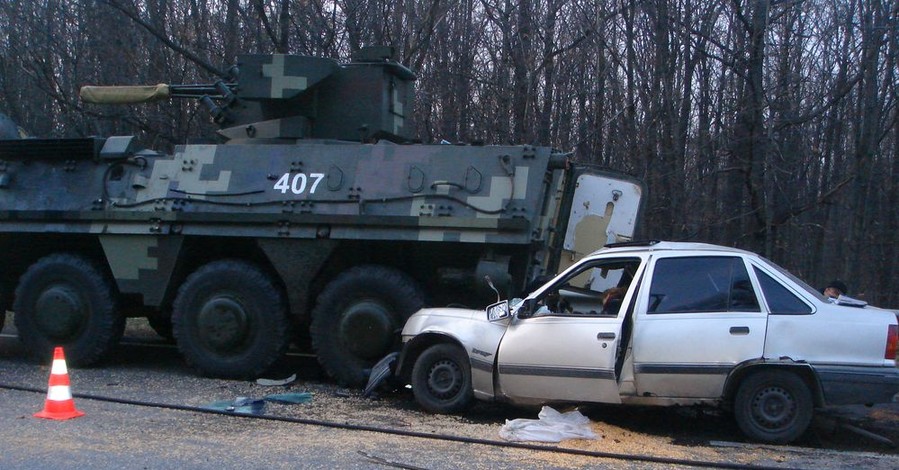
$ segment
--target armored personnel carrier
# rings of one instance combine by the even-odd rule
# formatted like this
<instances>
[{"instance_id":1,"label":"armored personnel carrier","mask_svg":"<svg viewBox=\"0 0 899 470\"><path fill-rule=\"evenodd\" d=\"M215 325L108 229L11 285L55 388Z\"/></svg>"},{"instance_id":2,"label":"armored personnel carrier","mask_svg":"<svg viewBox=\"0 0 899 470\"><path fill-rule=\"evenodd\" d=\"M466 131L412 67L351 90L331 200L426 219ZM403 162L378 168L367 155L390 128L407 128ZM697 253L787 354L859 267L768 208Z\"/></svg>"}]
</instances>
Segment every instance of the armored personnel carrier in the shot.
<instances>
[{"instance_id":1,"label":"armored personnel carrier","mask_svg":"<svg viewBox=\"0 0 899 470\"><path fill-rule=\"evenodd\" d=\"M415 74L389 58L389 49L367 49L345 65L330 59L284 55L243 55L227 77L213 84L83 88L82 99L90 103L133 103L169 98L195 98L205 105L220 128L212 143L180 145L170 155L137 147L132 136L49 139L21 138L12 122L5 122L0 161L0 308L12 310L20 339L36 357L46 358L54 345L63 345L70 363L84 366L104 359L120 339L127 317L146 316L159 334L173 338L186 361L204 375L243 379L260 375L283 354L291 341L313 349L326 372L345 385L362 384L373 363L400 345L398 334L409 316L424 305L484 305L496 298L482 280L487 275L506 296L521 292L530 281L564 267L603 244L632 237L643 189L639 182L625 176L573 164L569 154L531 146L426 145L414 142L409 121Z\"/></svg>"}]
</instances>

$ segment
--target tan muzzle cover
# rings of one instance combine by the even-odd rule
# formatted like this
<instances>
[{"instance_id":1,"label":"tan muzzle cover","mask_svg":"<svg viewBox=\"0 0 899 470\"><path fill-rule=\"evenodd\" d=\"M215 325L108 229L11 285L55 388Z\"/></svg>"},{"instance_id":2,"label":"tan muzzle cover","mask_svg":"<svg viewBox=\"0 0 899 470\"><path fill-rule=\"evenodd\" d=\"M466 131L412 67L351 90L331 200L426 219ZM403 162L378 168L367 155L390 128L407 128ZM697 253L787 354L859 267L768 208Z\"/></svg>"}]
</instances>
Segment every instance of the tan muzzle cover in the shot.
<instances>
[{"instance_id":1,"label":"tan muzzle cover","mask_svg":"<svg viewBox=\"0 0 899 470\"><path fill-rule=\"evenodd\" d=\"M150 102L170 98L170 89L168 84L158 84L156 85L134 86L83 86L80 91L80 96L83 102L97 104L130 104Z\"/></svg>"}]
</instances>

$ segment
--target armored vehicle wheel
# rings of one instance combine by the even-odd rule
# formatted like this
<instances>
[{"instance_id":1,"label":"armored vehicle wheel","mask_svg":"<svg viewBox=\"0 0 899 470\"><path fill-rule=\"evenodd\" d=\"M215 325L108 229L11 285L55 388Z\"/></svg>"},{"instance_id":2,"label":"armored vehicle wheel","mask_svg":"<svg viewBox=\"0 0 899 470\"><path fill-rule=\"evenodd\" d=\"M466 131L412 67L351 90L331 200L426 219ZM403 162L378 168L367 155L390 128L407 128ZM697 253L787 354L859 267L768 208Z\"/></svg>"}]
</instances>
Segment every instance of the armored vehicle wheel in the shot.
<instances>
[{"instance_id":1,"label":"armored vehicle wheel","mask_svg":"<svg viewBox=\"0 0 899 470\"><path fill-rule=\"evenodd\" d=\"M741 384L736 396L734 413L737 423L742 431L752 439L773 443L789 443L800 437L807 429L812 418L813 408L811 391L801 378L794 374L786 371L770 370L756 373L750 376Z\"/></svg>"},{"instance_id":2,"label":"armored vehicle wheel","mask_svg":"<svg viewBox=\"0 0 899 470\"><path fill-rule=\"evenodd\" d=\"M90 365L103 358L116 344L124 331L125 319L116 309L116 292L112 282L93 262L82 256L71 254L52 254L41 259L27 269L20 279L15 295L14 309L16 326L21 340L35 357L43 361L50 361L54 346L64 346L68 364L78 366Z\"/></svg>"},{"instance_id":3,"label":"armored vehicle wheel","mask_svg":"<svg viewBox=\"0 0 899 470\"><path fill-rule=\"evenodd\" d=\"M426 410L433 413L453 413L463 411L471 404L473 397L470 363L464 351L458 346L451 344L437 344L426 349L418 358L413 367L411 378L412 390L417 402Z\"/></svg>"},{"instance_id":4,"label":"armored vehicle wheel","mask_svg":"<svg viewBox=\"0 0 899 470\"><path fill-rule=\"evenodd\" d=\"M320 363L328 374L344 385L358 387L365 385L372 366L387 354L400 346L399 334L407 318L424 305L423 295L413 280L398 270L382 266L367 265L355 267L343 273L329 283L319 297L312 313L311 332L312 344Z\"/></svg>"},{"instance_id":5,"label":"armored vehicle wheel","mask_svg":"<svg viewBox=\"0 0 899 470\"><path fill-rule=\"evenodd\" d=\"M173 307L172 322L174 336L180 351L190 365L206 375L228 378L256 378L285 353L289 340L286 302L283 294L266 274L254 265L239 260L223 260L209 263L190 275L178 291Z\"/></svg>"}]
</instances>

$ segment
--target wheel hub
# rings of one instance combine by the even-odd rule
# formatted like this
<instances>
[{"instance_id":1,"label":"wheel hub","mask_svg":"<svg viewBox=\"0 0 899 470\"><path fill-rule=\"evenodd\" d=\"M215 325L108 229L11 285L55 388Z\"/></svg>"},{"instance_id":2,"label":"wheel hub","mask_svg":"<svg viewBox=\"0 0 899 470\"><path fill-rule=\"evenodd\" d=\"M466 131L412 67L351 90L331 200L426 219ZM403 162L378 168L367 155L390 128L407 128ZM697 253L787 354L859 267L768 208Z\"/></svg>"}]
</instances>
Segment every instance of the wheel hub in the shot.
<instances>
[{"instance_id":1,"label":"wheel hub","mask_svg":"<svg viewBox=\"0 0 899 470\"><path fill-rule=\"evenodd\" d=\"M796 404L790 393L785 389L778 387L769 387L760 391L756 395L753 401L753 414L758 422L764 427L768 429L779 429L789 424L795 415Z\"/></svg>"},{"instance_id":2,"label":"wheel hub","mask_svg":"<svg viewBox=\"0 0 899 470\"><path fill-rule=\"evenodd\" d=\"M208 300L202 307L197 319L197 325L202 342L213 350L220 352L229 352L241 347L248 334L248 316L242 304L233 298L226 296L219 296Z\"/></svg>"},{"instance_id":3,"label":"wheel hub","mask_svg":"<svg viewBox=\"0 0 899 470\"><path fill-rule=\"evenodd\" d=\"M434 364L429 371L427 385L433 395L442 398L452 397L457 393L461 386L462 380L462 373L460 368L455 362L448 360L443 360Z\"/></svg>"},{"instance_id":4,"label":"wheel hub","mask_svg":"<svg viewBox=\"0 0 899 470\"><path fill-rule=\"evenodd\" d=\"M41 292L36 301L34 315L37 328L49 337L55 339L64 339L70 337L79 330L89 315L88 308L76 289L67 285L53 285Z\"/></svg>"},{"instance_id":5,"label":"wheel hub","mask_svg":"<svg viewBox=\"0 0 899 470\"><path fill-rule=\"evenodd\" d=\"M354 304L345 311L339 326L340 337L343 343L355 356L367 359L378 359L387 353L394 340L394 332L395 328L392 315L388 309L380 303L373 301L362 301Z\"/></svg>"}]
</instances>

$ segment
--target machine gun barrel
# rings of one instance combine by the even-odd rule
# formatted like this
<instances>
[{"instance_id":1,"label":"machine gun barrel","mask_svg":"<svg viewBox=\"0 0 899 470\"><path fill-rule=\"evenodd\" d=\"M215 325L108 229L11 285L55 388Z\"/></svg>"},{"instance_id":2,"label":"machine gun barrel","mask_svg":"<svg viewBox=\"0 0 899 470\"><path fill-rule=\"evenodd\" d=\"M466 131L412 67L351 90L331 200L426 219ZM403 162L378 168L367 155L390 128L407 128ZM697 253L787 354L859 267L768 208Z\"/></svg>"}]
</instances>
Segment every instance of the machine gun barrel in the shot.
<instances>
[{"instance_id":1,"label":"machine gun barrel","mask_svg":"<svg viewBox=\"0 0 899 470\"><path fill-rule=\"evenodd\" d=\"M151 102L171 98L204 98L233 100L233 90L237 85L220 81L212 84L199 84L177 85L164 84L137 86L85 86L81 88L80 95L83 102L96 104L133 104Z\"/></svg>"}]
</instances>

